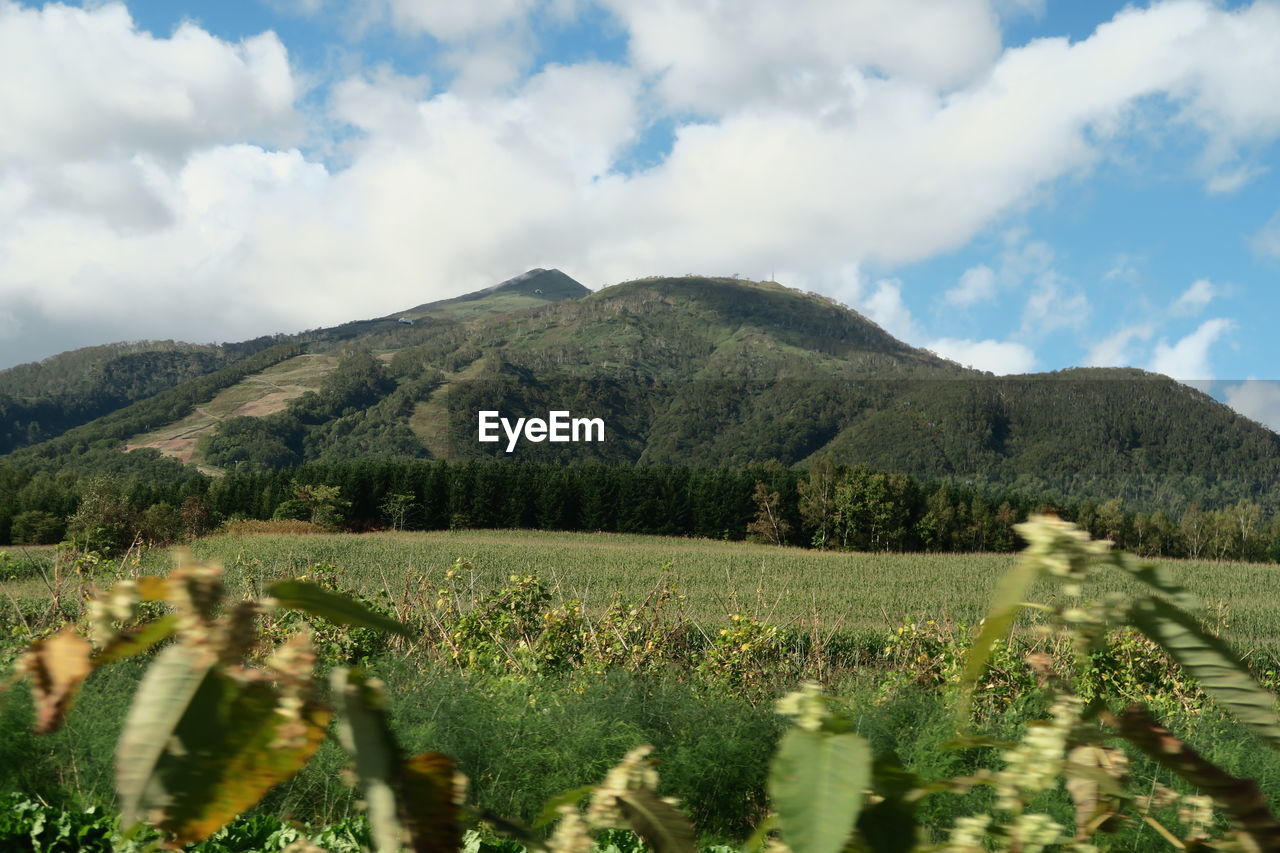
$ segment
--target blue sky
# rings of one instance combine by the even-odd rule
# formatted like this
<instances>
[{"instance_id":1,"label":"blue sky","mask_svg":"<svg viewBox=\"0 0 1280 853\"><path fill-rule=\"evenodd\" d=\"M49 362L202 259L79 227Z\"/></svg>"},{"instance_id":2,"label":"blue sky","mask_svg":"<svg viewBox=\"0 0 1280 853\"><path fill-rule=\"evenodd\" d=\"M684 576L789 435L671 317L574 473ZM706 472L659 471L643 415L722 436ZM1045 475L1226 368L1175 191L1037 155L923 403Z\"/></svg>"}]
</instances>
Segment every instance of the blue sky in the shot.
<instances>
[{"instance_id":1,"label":"blue sky","mask_svg":"<svg viewBox=\"0 0 1280 853\"><path fill-rule=\"evenodd\" d=\"M1243 412L1280 424L1280 396L1237 381L1276 378L1280 344L1270 328L1280 302L1280 82L1280 3L1186 0L1134 5L1032 0L492 0L483 4L433 0L224 0L51 4L0 0L0 113L11 117L0 130L0 367L95 343L124 339L235 340L374 316L478 288L535 266L558 266L592 288L643 275L694 272L764 278L837 297L911 343L996 373L1111 365L1143 367L1187 380L1211 380Z\"/></svg>"}]
</instances>

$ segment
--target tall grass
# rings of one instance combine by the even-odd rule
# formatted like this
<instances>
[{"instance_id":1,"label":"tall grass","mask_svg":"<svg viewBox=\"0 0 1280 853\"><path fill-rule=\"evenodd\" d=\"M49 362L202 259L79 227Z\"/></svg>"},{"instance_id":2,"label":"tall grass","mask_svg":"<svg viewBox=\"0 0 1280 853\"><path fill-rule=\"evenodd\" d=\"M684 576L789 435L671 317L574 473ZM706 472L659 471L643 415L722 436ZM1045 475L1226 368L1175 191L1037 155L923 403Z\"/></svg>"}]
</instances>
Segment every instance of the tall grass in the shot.
<instances>
[{"instance_id":1,"label":"tall grass","mask_svg":"<svg viewBox=\"0 0 1280 853\"><path fill-rule=\"evenodd\" d=\"M246 583L299 573L316 563L333 564L349 587L366 594L396 590L408 572L442 573L459 557L474 557L477 589L499 586L512 574L534 573L551 585L561 599L581 599L590 607L605 606L615 591L630 599L642 598L669 571L685 596L685 615L698 622L721 623L729 612L747 612L777 624L818 619L826 629L857 633L890 629L905 621L929 619L973 622L983 613L995 581L1012 566L1012 555L960 554L835 553L743 543L616 534L521 531L460 531L348 535L223 535L201 540L193 546L198 557L222 561L232 581ZM1180 583L1201 597L1227 635L1240 649L1273 652L1280 650L1280 565L1198 561L1160 560ZM160 570L167 557L154 551L148 559ZM1097 589L1128 589L1123 578Z\"/></svg>"}]
</instances>

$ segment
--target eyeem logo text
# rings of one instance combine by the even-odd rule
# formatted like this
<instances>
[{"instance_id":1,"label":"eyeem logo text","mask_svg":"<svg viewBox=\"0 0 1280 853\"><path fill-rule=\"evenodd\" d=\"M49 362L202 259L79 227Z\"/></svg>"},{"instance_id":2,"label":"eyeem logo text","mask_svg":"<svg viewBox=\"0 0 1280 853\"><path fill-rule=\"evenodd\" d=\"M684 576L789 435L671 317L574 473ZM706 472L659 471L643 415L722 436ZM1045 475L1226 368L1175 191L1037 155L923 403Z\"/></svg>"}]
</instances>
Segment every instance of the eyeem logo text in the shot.
<instances>
[{"instance_id":1,"label":"eyeem logo text","mask_svg":"<svg viewBox=\"0 0 1280 853\"><path fill-rule=\"evenodd\" d=\"M514 421L501 417L499 411L479 411L478 441L483 442L498 442L502 440L499 429L505 434L507 441L505 452L511 453L521 438L534 443L545 441L561 443L604 441L604 423L602 418L573 418L567 410L553 410L548 412L548 418L519 418Z\"/></svg>"}]
</instances>

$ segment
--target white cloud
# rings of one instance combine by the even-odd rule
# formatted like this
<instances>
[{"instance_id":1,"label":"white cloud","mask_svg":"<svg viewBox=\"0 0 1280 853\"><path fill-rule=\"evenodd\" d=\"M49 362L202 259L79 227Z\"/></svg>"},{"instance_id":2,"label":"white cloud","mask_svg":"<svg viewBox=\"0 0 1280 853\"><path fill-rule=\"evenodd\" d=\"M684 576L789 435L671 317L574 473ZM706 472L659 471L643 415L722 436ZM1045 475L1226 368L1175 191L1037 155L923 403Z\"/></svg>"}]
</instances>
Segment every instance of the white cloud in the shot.
<instances>
[{"instance_id":1,"label":"white cloud","mask_svg":"<svg viewBox=\"0 0 1280 853\"><path fill-rule=\"evenodd\" d=\"M1207 156L1220 166L1246 167L1249 147L1280 134L1279 6L1264 3L1237 12L1190 0L1127 9L1084 40L1045 39L1001 52L998 18L981 0L800 0L796 3L608 0L627 30L634 68L589 64L549 68L525 80L523 60L500 55L527 36L529 2L460 3L385 0L398 25L442 38L462 79L451 91L431 91L424 81L374 73L334 87L329 118L358 132L343 144L342 166L325 167L296 150L300 89L281 41L269 33L232 45L187 23L166 39L137 31L123 5L31 8L0 0L0 50L7 67L0 90L0 304L33 304L48 315L105 313L188 338L233 337L380 314L494 282L531 266L559 266L591 285L648 274L716 270L760 277L787 268L814 290L833 293L848 285L848 270L890 268L961 247L1005 216L1036 201L1055 180L1087 170L1122 134L1146 132L1128 119L1142 102L1166 101L1212 138ZM1016 239L995 273L994 287L1029 289L1024 334L1040 334L1083 319L1088 302L1052 272L1052 254L1045 245ZM670 156L646 170L620 174L614 167L645 123L687 108L702 118L677 124ZM920 340L897 285L880 282L867 299L891 330ZM989 289L977 272L954 298L984 297Z\"/></svg>"},{"instance_id":2,"label":"white cloud","mask_svg":"<svg viewBox=\"0 0 1280 853\"><path fill-rule=\"evenodd\" d=\"M1124 328L1094 345L1087 353L1084 364L1089 367L1114 367L1131 366L1139 360L1135 350L1135 343L1139 341L1148 341L1154 335L1155 329L1154 325L1147 323Z\"/></svg>"},{"instance_id":3,"label":"white cloud","mask_svg":"<svg viewBox=\"0 0 1280 853\"><path fill-rule=\"evenodd\" d=\"M900 340L910 342L919 339L920 332L909 310L902 299L900 281L895 279L877 281L874 291L868 296L858 301L855 306L887 332Z\"/></svg>"},{"instance_id":4,"label":"white cloud","mask_svg":"<svg viewBox=\"0 0 1280 853\"><path fill-rule=\"evenodd\" d=\"M1158 342L1147 369L1180 380L1203 380L1214 378L1210 361L1210 350L1215 342L1234 327L1232 321L1222 318L1214 318L1204 322L1194 331L1170 345L1163 338Z\"/></svg>"},{"instance_id":5,"label":"white cloud","mask_svg":"<svg viewBox=\"0 0 1280 853\"><path fill-rule=\"evenodd\" d=\"M172 163L199 147L220 143L255 140L273 142L291 138L297 126L293 103L299 94L283 45L271 32L234 44L219 40L191 23L180 25L170 38L158 39L137 30L124 4L112 3L85 10L51 3L37 10L0 0L0 55L5 57L6 74L0 76L0 161L5 166L45 166L108 158L126 159L142 152Z\"/></svg>"},{"instance_id":6,"label":"white cloud","mask_svg":"<svg viewBox=\"0 0 1280 853\"><path fill-rule=\"evenodd\" d=\"M1026 15L1037 19L1042 18L1046 10L1047 0L994 0L993 5L998 13L1003 17Z\"/></svg>"},{"instance_id":7,"label":"white cloud","mask_svg":"<svg viewBox=\"0 0 1280 853\"><path fill-rule=\"evenodd\" d=\"M1225 388L1226 403L1239 413L1256 421L1276 431L1280 431L1280 382L1265 380L1250 380Z\"/></svg>"},{"instance_id":8,"label":"white cloud","mask_svg":"<svg viewBox=\"0 0 1280 853\"><path fill-rule=\"evenodd\" d=\"M821 110L838 109L869 82L859 70L868 70L930 90L960 85L985 70L998 54L1001 39L997 20L985 0L951 0L941 3L928 0L796 0L783 4L767 0L740 0L731 4L706 0L603 0L627 25L633 61L640 70L660 76L659 89L668 105L677 109L723 114L749 104L789 102Z\"/></svg>"},{"instance_id":9,"label":"white cloud","mask_svg":"<svg viewBox=\"0 0 1280 853\"><path fill-rule=\"evenodd\" d=\"M1213 194L1224 194L1236 191L1254 179L1266 173L1267 169L1263 167L1249 165L1247 166L1238 166L1228 171L1219 171L1211 175L1206 184L1206 190Z\"/></svg>"},{"instance_id":10,"label":"white cloud","mask_svg":"<svg viewBox=\"0 0 1280 853\"><path fill-rule=\"evenodd\" d=\"M965 270L956 287L947 290L944 295L944 300L950 304L962 307L994 299L996 294L996 274L988 265L978 265Z\"/></svg>"},{"instance_id":11,"label":"white cloud","mask_svg":"<svg viewBox=\"0 0 1280 853\"><path fill-rule=\"evenodd\" d=\"M300 123L293 104L299 93L283 46L273 34L260 35L235 44L220 41L194 25L183 24L166 40L136 30L125 6L116 3L84 9L51 4L35 10L0 0L0 50L10 71L0 77L0 188L0 214L17 222L46 213L98 219L122 230L160 228L173 216L163 186L189 156L208 147L254 139L278 143L295 139ZM74 243L74 223L66 223L68 242Z\"/></svg>"},{"instance_id":12,"label":"white cloud","mask_svg":"<svg viewBox=\"0 0 1280 853\"><path fill-rule=\"evenodd\" d=\"M1182 293L1170 308L1170 312L1175 315L1188 316L1198 314L1203 311L1217 294L1217 290L1208 279L1198 279L1186 291Z\"/></svg>"},{"instance_id":13,"label":"white cloud","mask_svg":"<svg viewBox=\"0 0 1280 853\"><path fill-rule=\"evenodd\" d=\"M1111 266L1103 275L1103 281L1109 281L1116 280L1131 284L1139 284L1143 279L1142 268L1145 259L1121 252L1114 260Z\"/></svg>"},{"instance_id":14,"label":"white cloud","mask_svg":"<svg viewBox=\"0 0 1280 853\"><path fill-rule=\"evenodd\" d=\"M272 8L285 13L310 17L317 15L326 8L329 0L265 0Z\"/></svg>"},{"instance_id":15,"label":"white cloud","mask_svg":"<svg viewBox=\"0 0 1280 853\"><path fill-rule=\"evenodd\" d=\"M938 339L927 344L926 348L944 357L966 366L1000 375L1029 373L1037 369L1038 361L1034 352L1026 345L1014 342L990 340Z\"/></svg>"}]
</instances>

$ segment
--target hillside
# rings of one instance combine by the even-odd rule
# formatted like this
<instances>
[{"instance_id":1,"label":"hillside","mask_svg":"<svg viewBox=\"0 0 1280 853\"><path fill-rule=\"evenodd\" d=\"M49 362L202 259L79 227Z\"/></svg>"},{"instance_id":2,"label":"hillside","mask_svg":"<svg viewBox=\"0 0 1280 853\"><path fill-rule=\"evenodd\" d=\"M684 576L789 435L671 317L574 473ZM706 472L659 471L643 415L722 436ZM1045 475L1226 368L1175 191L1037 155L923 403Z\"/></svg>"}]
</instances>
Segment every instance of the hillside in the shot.
<instances>
[{"instance_id":1,"label":"hillside","mask_svg":"<svg viewBox=\"0 0 1280 853\"><path fill-rule=\"evenodd\" d=\"M187 344L171 341L143 341L96 346L67 352L43 360L0 370L0 454L45 440L139 400L145 399L184 381L204 375L254 351L251 345L226 347Z\"/></svg>"},{"instance_id":2,"label":"hillside","mask_svg":"<svg viewBox=\"0 0 1280 853\"><path fill-rule=\"evenodd\" d=\"M1192 388L1142 371L1084 369L997 379L899 342L863 316L831 300L771 283L688 276L631 281L592 293L559 271L538 269L466 296L429 303L395 314L284 338L278 356L197 385L174 384L165 407L140 400L127 410L7 458L22 467L101 466L84 454L144 447L207 470L266 468L376 456L464 459L492 456L550 462L739 465L769 461L802 466L824 456L935 479L1075 498L1123 497L1133 506L1181 510L1191 499L1222 506L1245 496L1280 509L1280 438ZM477 410L495 409L510 417L537 416L555 408L605 420L607 441L589 444L522 443L513 451L476 441Z\"/></svg>"}]
</instances>

